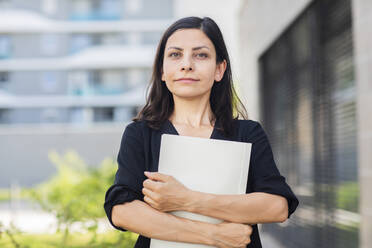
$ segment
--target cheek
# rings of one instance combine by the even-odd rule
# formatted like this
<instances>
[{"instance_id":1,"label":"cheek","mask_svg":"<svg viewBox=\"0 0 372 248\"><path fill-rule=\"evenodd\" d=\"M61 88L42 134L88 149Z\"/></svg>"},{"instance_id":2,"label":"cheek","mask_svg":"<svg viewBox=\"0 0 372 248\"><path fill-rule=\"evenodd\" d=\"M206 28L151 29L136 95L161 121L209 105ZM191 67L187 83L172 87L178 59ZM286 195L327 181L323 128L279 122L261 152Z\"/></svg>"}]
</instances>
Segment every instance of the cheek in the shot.
<instances>
[{"instance_id":1,"label":"cheek","mask_svg":"<svg viewBox=\"0 0 372 248\"><path fill-rule=\"evenodd\" d=\"M201 68L204 73L203 74L204 80L205 80L211 83L212 85L213 83L215 78L215 74L216 66L212 64L213 65L209 64L207 64L202 67L204 68Z\"/></svg>"},{"instance_id":2,"label":"cheek","mask_svg":"<svg viewBox=\"0 0 372 248\"><path fill-rule=\"evenodd\" d=\"M164 62L163 69L163 71L165 79L169 78L171 76L175 73L176 67L173 63L170 63Z\"/></svg>"}]
</instances>

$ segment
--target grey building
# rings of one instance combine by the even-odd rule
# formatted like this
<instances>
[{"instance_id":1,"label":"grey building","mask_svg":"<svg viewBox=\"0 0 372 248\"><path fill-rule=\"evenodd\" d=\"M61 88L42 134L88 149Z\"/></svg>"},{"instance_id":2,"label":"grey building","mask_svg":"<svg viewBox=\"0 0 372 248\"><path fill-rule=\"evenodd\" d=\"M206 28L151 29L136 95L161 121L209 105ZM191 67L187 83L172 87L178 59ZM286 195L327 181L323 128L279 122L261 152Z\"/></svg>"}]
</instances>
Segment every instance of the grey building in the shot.
<instances>
[{"instance_id":1,"label":"grey building","mask_svg":"<svg viewBox=\"0 0 372 248\"><path fill-rule=\"evenodd\" d=\"M27 1L13 0L1 0L0 5L0 124L25 123L65 123L118 122L127 121L136 114L137 109L144 103L143 89L150 79L152 62L157 44L161 34L173 17L173 0L154 1L144 0L34 0Z\"/></svg>"},{"instance_id":2,"label":"grey building","mask_svg":"<svg viewBox=\"0 0 372 248\"><path fill-rule=\"evenodd\" d=\"M278 167L299 198L300 206L294 215L284 224L265 224L261 229L282 243L283 247L370 247L372 228L372 198L368 191L371 187L372 171L371 143L372 139L371 104L371 54L372 47L370 27L372 23L372 2L365 0L341 0L337 1L325 0L290 0L276 1L265 0L261 1L243 1L240 16L241 49L243 50L241 70L247 72L242 84L247 93L250 87L257 90L251 93L259 96L251 103L258 108L259 116L268 135Z\"/></svg>"},{"instance_id":3,"label":"grey building","mask_svg":"<svg viewBox=\"0 0 372 248\"><path fill-rule=\"evenodd\" d=\"M174 9L173 0L33 0L26 1L16 0L0 0L0 7L0 188L6 188L13 184L28 187L48 179L56 170L48 158L48 153L54 150L62 155L69 150L74 150L91 166L97 165L104 159L109 157L115 160L124 128L145 101L145 88L149 82L152 65L158 42L166 27L173 21Z\"/></svg>"}]
</instances>

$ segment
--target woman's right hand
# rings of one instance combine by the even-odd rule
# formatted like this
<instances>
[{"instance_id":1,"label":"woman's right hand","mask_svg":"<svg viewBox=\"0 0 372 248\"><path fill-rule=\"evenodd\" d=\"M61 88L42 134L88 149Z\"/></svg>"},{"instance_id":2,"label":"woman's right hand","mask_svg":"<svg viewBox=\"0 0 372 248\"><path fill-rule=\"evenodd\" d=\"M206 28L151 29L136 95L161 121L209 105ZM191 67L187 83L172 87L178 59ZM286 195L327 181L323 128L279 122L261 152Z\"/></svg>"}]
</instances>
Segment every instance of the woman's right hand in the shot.
<instances>
[{"instance_id":1,"label":"woman's right hand","mask_svg":"<svg viewBox=\"0 0 372 248\"><path fill-rule=\"evenodd\" d=\"M215 244L218 248L245 248L251 241L250 237L252 233L252 228L249 224L244 224L228 222L224 221L224 222L217 224L216 232L213 237Z\"/></svg>"}]
</instances>

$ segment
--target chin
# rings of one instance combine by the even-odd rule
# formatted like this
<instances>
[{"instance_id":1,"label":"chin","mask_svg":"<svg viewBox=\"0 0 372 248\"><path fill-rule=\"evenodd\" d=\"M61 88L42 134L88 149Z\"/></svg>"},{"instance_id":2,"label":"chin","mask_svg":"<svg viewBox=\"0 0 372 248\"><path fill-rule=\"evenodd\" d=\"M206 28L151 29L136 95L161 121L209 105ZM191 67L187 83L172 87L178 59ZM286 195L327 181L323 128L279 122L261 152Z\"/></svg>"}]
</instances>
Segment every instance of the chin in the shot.
<instances>
[{"instance_id":1,"label":"chin","mask_svg":"<svg viewBox=\"0 0 372 248\"><path fill-rule=\"evenodd\" d=\"M176 96L180 98L190 98L190 99L194 98L198 98L203 96L205 94L202 92L197 92L199 93L193 92L179 92L175 93L172 93Z\"/></svg>"}]
</instances>

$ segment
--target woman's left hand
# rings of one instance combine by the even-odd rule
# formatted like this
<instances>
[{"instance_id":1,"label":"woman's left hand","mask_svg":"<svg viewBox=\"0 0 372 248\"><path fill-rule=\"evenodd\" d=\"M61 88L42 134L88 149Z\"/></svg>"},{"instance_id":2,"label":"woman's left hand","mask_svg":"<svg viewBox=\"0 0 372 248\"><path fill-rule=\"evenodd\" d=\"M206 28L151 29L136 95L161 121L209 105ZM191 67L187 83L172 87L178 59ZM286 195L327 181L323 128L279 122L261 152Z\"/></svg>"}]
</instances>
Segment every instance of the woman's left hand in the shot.
<instances>
[{"instance_id":1,"label":"woman's left hand","mask_svg":"<svg viewBox=\"0 0 372 248\"><path fill-rule=\"evenodd\" d=\"M191 191L187 188L172 176L156 172L146 173L145 171L145 175L149 178L143 182L143 187L142 192L144 195L144 201L154 208L160 211L164 212L180 210L185 210L187 202L187 197Z\"/></svg>"}]
</instances>

